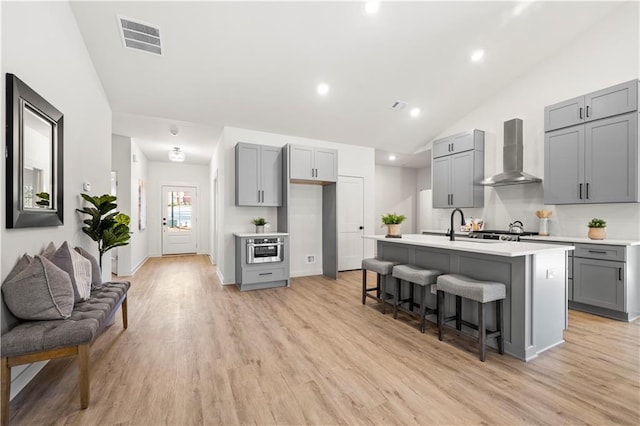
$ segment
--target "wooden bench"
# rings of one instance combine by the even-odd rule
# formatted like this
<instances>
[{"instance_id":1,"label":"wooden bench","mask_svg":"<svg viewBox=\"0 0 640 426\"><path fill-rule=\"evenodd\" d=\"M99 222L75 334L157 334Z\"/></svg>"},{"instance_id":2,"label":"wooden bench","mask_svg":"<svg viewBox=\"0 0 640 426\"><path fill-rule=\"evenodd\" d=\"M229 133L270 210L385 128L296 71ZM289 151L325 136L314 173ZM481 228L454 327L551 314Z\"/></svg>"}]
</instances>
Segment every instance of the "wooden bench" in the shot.
<instances>
[{"instance_id":1,"label":"wooden bench","mask_svg":"<svg viewBox=\"0 0 640 426\"><path fill-rule=\"evenodd\" d=\"M8 425L11 378L11 368L15 366L64 357L77 356L79 369L80 400L81 408L86 409L89 404L89 352L90 346L112 320L121 305L122 309L123 327L127 329L127 291L130 286L130 282L106 282L100 288L92 291L89 299L75 305L71 317L64 320L36 321L19 321L7 332L1 335L1 385L2 399L1 404L2 426Z\"/></svg>"}]
</instances>

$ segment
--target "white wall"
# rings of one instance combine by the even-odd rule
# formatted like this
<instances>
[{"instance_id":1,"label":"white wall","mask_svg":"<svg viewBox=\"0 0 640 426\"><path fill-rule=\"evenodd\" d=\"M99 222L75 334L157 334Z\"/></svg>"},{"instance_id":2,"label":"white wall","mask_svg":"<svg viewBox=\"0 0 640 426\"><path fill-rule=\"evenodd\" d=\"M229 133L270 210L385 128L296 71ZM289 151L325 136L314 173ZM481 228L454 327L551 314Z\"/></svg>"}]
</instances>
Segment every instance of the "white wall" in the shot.
<instances>
[{"instance_id":1,"label":"white wall","mask_svg":"<svg viewBox=\"0 0 640 426\"><path fill-rule=\"evenodd\" d=\"M220 185L220 234L216 245L219 247L217 257L218 273L225 285L235 283L235 271L234 232L253 232L255 228L250 223L251 219L260 216L265 217L272 225L274 231L277 220L277 207L239 207L235 205L235 146L237 142L244 142L275 146L293 144L338 149L338 174L346 176L362 176L364 180L364 234L374 234L374 198L365 194L374 194L374 177L375 156L374 149L325 141L230 127L224 127L222 139L212 161L212 169L217 168ZM317 274L321 264L321 253L318 253L315 264L307 264L303 257L309 254L304 250L317 250L319 234L315 233L312 242L306 239L307 235L300 235L300 230L307 229L306 222L321 229L321 214L313 215L306 206L301 205L303 197L315 197L310 210L317 212L317 203L321 201L321 190L305 188L297 185L292 185L292 206L289 230L291 234L291 270L299 274ZM373 257L373 242L365 241L364 257Z\"/></svg>"},{"instance_id":2,"label":"white wall","mask_svg":"<svg viewBox=\"0 0 640 426\"><path fill-rule=\"evenodd\" d=\"M148 174L147 201L148 256L160 256L162 252L162 185L185 186L195 186L197 191L197 206L196 210L197 224L197 252L203 254L209 254L210 228L209 224L210 212L210 174L208 166L168 162L158 162L148 161L147 166Z\"/></svg>"},{"instance_id":3,"label":"white wall","mask_svg":"<svg viewBox=\"0 0 640 426\"><path fill-rule=\"evenodd\" d=\"M524 120L524 170L544 179L544 106L639 77L640 44L639 39L639 5L636 1L619 6L610 16L603 18L599 26L594 26L571 44L559 50L555 56L542 63L471 113L441 133L439 137L474 128L485 130L485 175L489 176L502 170L503 122L516 117ZM640 204L608 204L557 206L544 206L543 201L543 184L528 184L485 189L485 209L464 209L465 216L482 217L487 221L487 227L505 229L512 220L522 220L527 230L537 231L538 221L534 213L543 208L552 210L551 234L585 238L587 231L586 224L592 217L602 217L608 221L607 234L609 238L640 239ZM448 229L451 210L447 209L435 209L429 228Z\"/></svg>"},{"instance_id":4,"label":"white wall","mask_svg":"<svg viewBox=\"0 0 640 426\"><path fill-rule=\"evenodd\" d=\"M128 215L131 220L130 224L131 238L128 245L117 248L118 264L118 276L130 276L143 264L148 255L148 230L139 230L139 210L138 205L139 181L142 180L147 190L149 185L147 169L147 159L133 139L126 136L112 135L112 170L116 171L118 180L117 197L118 211ZM113 254L109 252L109 257ZM148 194L146 198L148 203Z\"/></svg>"},{"instance_id":5,"label":"white wall","mask_svg":"<svg viewBox=\"0 0 640 426\"><path fill-rule=\"evenodd\" d=\"M64 225L59 227L5 229L5 208L0 209L2 242L2 272L7 275L23 252L38 253L50 240L60 245L65 239L74 245L81 245L97 255L97 245L80 231L83 217L74 210L81 207L82 182L92 183L92 193L108 193L110 189L111 148L111 111L105 94L87 52L68 3L54 3L8 2L2 4L2 80L1 87L3 111L1 115L3 130L5 123L5 72L13 73L52 104L64 114ZM4 173L2 173L1 198L5 199ZM107 278L110 273L110 263L104 267Z\"/></svg>"},{"instance_id":6,"label":"white wall","mask_svg":"<svg viewBox=\"0 0 640 426\"><path fill-rule=\"evenodd\" d=\"M419 202L418 195L418 173L417 169L381 165L375 165L375 218L378 226L375 229L375 234L386 234L387 228L382 226L381 216L390 213L404 214L407 218L401 225L401 232L405 234L416 233Z\"/></svg>"},{"instance_id":7,"label":"white wall","mask_svg":"<svg viewBox=\"0 0 640 426\"><path fill-rule=\"evenodd\" d=\"M0 115L0 128L5 129L5 73L10 72L16 75L64 114L64 225L59 227L20 229L5 229L5 208L0 208L1 278L6 276L23 253L39 253L50 240L58 245L67 239L72 245L82 246L97 256L97 245L80 231L83 217L74 210L81 207L82 182L90 182L94 193L109 193L110 187L111 152L111 111L107 99L87 51L68 3L64 2L3 2L1 21L1 53L2 57L0 87L2 111ZM41 363L28 368L12 368L12 396L21 390L41 367ZM0 161L0 198L5 201L4 161ZM8 327L8 316L2 306L2 332ZM105 262L102 278L109 277L111 268L110 262Z\"/></svg>"}]
</instances>

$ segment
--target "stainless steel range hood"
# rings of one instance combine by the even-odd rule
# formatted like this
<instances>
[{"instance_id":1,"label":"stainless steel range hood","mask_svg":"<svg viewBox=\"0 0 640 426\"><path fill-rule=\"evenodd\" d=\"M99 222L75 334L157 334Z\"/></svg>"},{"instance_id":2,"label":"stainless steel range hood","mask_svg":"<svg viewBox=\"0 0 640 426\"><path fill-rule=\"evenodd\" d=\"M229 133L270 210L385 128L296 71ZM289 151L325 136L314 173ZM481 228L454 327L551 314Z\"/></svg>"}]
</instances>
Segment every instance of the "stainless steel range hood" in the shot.
<instances>
[{"instance_id":1,"label":"stainless steel range hood","mask_svg":"<svg viewBox=\"0 0 640 426\"><path fill-rule=\"evenodd\" d=\"M504 129L503 166L503 172L487 178L480 183L487 186L500 186L541 182L542 180L523 171L523 141L522 120L517 118L504 122Z\"/></svg>"}]
</instances>

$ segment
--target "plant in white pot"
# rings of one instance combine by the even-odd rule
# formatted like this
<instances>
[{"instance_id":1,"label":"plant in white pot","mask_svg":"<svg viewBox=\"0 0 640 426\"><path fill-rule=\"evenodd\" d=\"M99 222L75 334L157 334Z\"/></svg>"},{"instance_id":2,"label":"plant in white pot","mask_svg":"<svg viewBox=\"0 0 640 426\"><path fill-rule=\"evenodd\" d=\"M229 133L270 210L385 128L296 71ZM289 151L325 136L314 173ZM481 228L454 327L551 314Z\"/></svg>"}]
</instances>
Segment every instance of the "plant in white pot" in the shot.
<instances>
[{"instance_id":1,"label":"plant in white pot","mask_svg":"<svg viewBox=\"0 0 640 426\"><path fill-rule=\"evenodd\" d=\"M382 216L382 220L383 224L387 226L387 237L400 237L401 235L400 228L400 224L407 218L403 214L399 215L395 213L388 213Z\"/></svg>"},{"instance_id":2,"label":"plant in white pot","mask_svg":"<svg viewBox=\"0 0 640 426\"><path fill-rule=\"evenodd\" d=\"M591 239L598 240L602 240L606 238L606 222L604 219L594 218L586 225L589 227L588 236Z\"/></svg>"},{"instance_id":3,"label":"plant in white pot","mask_svg":"<svg viewBox=\"0 0 640 426\"><path fill-rule=\"evenodd\" d=\"M256 233L264 233L265 231L265 226L267 223L266 219L262 217L259 217L254 219L253 218L252 222L256 227Z\"/></svg>"}]
</instances>

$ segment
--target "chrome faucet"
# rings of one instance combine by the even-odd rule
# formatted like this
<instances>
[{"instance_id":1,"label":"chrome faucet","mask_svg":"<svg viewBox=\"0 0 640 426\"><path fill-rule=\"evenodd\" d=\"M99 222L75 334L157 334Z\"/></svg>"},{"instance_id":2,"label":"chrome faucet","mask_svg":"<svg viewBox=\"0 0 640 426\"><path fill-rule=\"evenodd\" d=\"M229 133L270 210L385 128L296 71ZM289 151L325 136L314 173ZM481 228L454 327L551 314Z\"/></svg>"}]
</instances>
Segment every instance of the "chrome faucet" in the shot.
<instances>
[{"instance_id":1,"label":"chrome faucet","mask_svg":"<svg viewBox=\"0 0 640 426\"><path fill-rule=\"evenodd\" d=\"M464 215L461 209L457 208L452 211L451 215L450 228L450 234L449 232L450 241L455 241L454 220L454 216L456 212L459 212L461 217L461 225L464 225L465 223Z\"/></svg>"}]
</instances>

